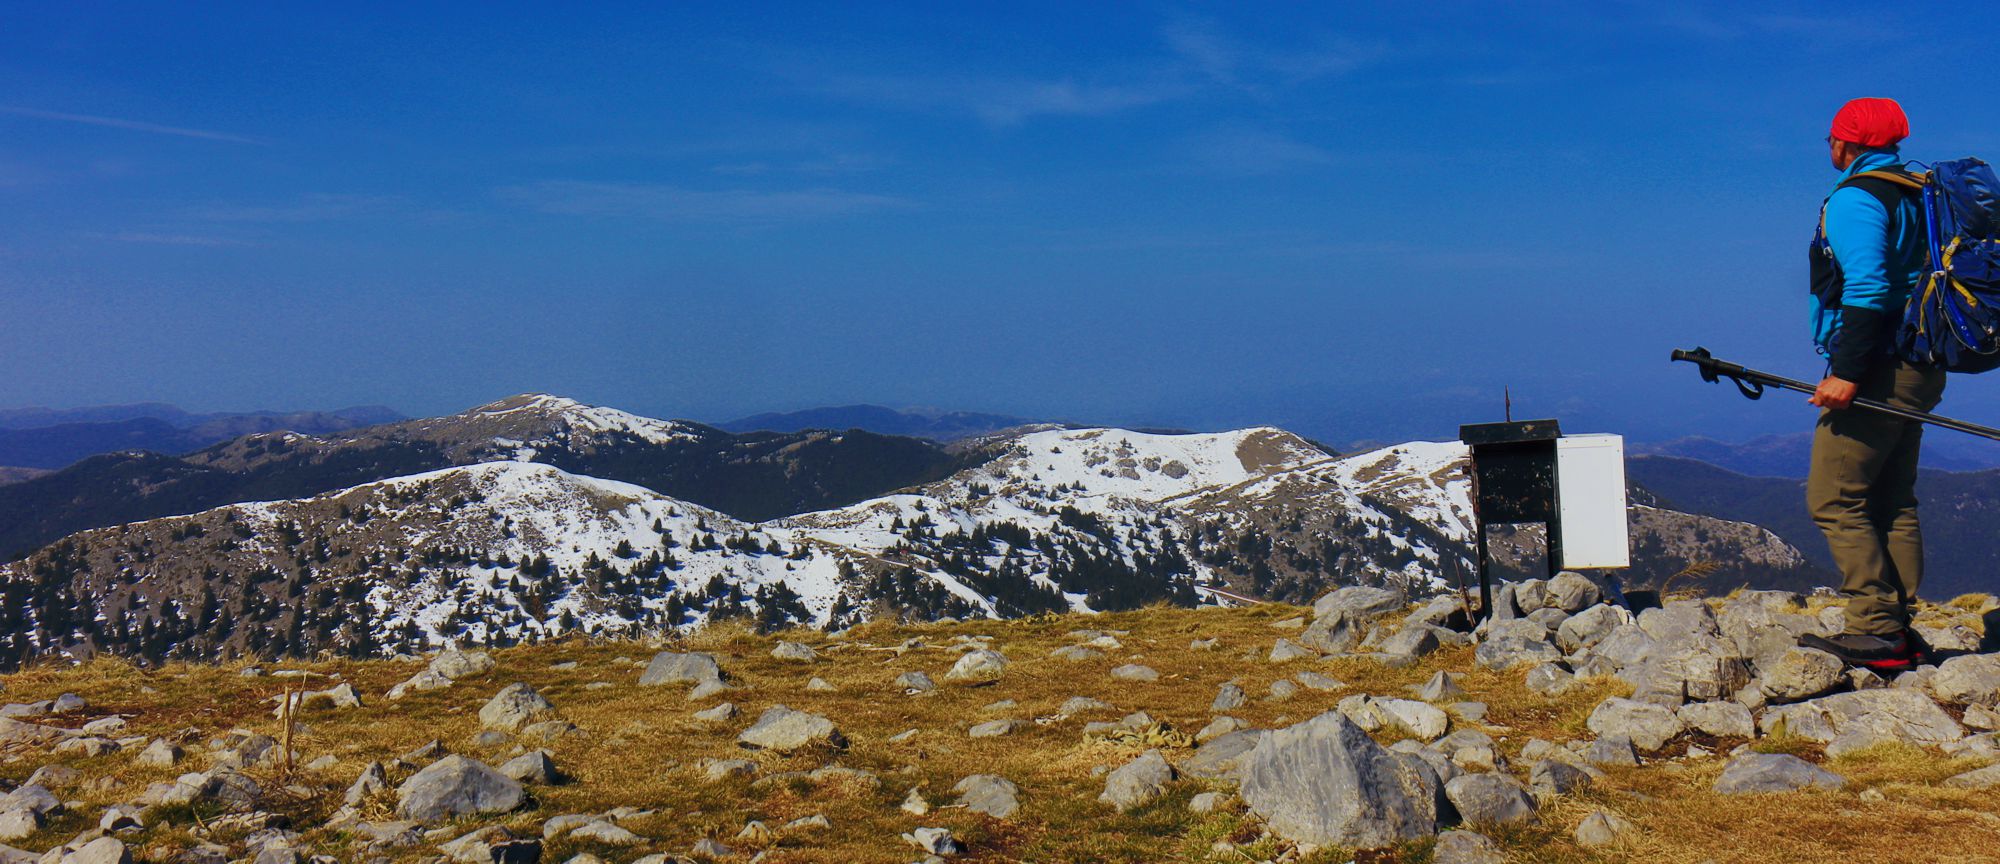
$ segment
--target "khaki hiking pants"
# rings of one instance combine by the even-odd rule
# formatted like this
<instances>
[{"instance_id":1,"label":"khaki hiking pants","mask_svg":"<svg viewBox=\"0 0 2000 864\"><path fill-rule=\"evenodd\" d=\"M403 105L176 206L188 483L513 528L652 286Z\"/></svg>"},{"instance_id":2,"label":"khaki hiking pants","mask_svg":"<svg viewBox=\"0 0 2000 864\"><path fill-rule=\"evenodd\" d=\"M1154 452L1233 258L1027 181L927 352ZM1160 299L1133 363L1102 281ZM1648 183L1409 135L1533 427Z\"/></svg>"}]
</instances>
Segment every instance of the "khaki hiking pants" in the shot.
<instances>
[{"instance_id":1,"label":"khaki hiking pants","mask_svg":"<svg viewBox=\"0 0 2000 864\"><path fill-rule=\"evenodd\" d=\"M1806 488L1809 513L1827 538L1833 560L1844 578L1840 590L1846 597L1846 632L1890 637L1906 628L1923 574L1923 552L1915 488L1923 424L1857 407L1838 410L1822 410L1814 438ZM1858 384L1858 395L1912 410L1930 411L1939 403L1945 384L1945 371L1900 362L1877 365Z\"/></svg>"}]
</instances>

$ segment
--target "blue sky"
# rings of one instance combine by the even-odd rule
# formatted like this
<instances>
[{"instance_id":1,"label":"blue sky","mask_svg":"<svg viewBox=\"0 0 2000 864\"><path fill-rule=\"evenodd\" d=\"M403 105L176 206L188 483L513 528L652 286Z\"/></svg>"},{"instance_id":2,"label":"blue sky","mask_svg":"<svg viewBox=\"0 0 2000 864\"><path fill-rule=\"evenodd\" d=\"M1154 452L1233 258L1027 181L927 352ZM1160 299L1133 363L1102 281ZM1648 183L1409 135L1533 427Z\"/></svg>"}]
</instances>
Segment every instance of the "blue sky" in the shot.
<instances>
[{"instance_id":1,"label":"blue sky","mask_svg":"<svg viewBox=\"0 0 2000 864\"><path fill-rule=\"evenodd\" d=\"M1935 78L1953 63L1917 63L1918 37L1941 58L1990 57L1994 20L1981 6L1578 4L1386 4L1372 11L1321 4L670 4L525 5L125 4L0 2L0 271L0 406L167 400L195 409L308 408L379 402L413 414L443 413L525 390L551 391L649 414L717 420L759 411L861 402L1209 428L1272 422L1331 439L1451 437L1458 422L1498 419L1501 388L1512 387L1517 412L1644 438L1792 431L1811 424L1803 405L1747 403L1664 361L1669 349L1703 343L1723 356L1808 378L1818 374L1804 320L1804 244L1832 174L1821 140L1833 110L1852 95L1895 96L1913 115L1912 157L2000 156L2000 119L1975 92L1991 82ZM1991 382L1965 379L1947 402L1991 423Z\"/></svg>"}]
</instances>

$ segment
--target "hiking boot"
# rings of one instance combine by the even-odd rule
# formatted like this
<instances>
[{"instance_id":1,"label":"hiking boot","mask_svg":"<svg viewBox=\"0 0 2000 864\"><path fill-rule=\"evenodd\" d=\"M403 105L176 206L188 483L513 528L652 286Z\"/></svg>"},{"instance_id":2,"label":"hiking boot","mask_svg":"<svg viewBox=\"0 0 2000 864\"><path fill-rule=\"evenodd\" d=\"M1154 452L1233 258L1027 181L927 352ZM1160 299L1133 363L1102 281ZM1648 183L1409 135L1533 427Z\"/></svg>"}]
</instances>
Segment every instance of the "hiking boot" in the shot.
<instances>
[{"instance_id":1,"label":"hiking boot","mask_svg":"<svg viewBox=\"0 0 2000 864\"><path fill-rule=\"evenodd\" d=\"M1845 633L1830 637L1807 634L1799 639L1799 645L1827 652L1837 657L1847 664L1875 671L1892 673L1906 671L1912 668L1921 660L1923 653L1922 641L1907 630L1887 637L1863 634Z\"/></svg>"}]
</instances>

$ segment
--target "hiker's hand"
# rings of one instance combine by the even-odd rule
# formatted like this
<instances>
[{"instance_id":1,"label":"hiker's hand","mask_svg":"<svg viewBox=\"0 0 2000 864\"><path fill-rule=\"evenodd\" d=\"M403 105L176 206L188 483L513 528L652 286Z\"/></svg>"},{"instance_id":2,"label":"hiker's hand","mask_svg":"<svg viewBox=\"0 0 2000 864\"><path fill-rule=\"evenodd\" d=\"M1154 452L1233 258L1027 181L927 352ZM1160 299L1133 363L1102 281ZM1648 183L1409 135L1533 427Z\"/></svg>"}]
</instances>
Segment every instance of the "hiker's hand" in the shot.
<instances>
[{"instance_id":1,"label":"hiker's hand","mask_svg":"<svg viewBox=\"0 0 2000 864\"><path fill-rule=\"evenodd\" d=\"M1812 405L1835 410L1845 409L1850 405L1856 396L1858 388L1855 383L1829 374L1819 384L1809 401Z\"/></svg>"}]
</instances>

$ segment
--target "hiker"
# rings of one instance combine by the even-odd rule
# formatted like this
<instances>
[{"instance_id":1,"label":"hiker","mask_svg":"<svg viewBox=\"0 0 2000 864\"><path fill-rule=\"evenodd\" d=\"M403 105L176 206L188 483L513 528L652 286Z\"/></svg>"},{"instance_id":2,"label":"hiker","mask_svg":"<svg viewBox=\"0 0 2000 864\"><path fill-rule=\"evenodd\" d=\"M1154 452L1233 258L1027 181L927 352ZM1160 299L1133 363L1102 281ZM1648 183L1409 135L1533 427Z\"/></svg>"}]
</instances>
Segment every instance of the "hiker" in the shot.
<instances>
[{"instance_id":1,"label":"hiker","mask_svg":"<svg viewBox=\"0 0 2000 864\"><path fill-rule=\"evenodd\" d=\"M1860 98L1846 103L1835 116L1827 140L1833 165L1842 175L1823 204L1821 227L1812 245L1814 343L1828 359L1828 372L1808 401L1820 408L1806 489L1810 515L1825 535L1843 581L1839 590L1847 597L1844 632L1832 637L1805 636L1800 644L1832 653L1850 664L1883 671L1900 671L1920 662L1927 648L1909 626L1922 575L1923 553L1915 491L1922 429L1919 422L1849 407L1857 395L1924 412L1937 407L1945 385L1945 370L1898 359L1892 348L1908 295L1927 269L1927 243L1917 181L1905 171L1897 148L1910 129L1901 105L1887 98Z\"/></svg>"}]
</instances>

